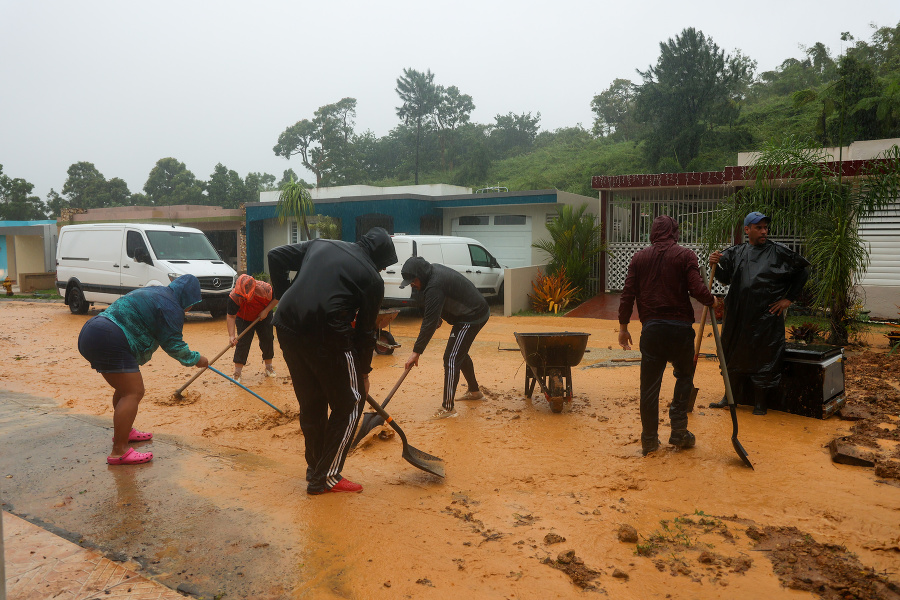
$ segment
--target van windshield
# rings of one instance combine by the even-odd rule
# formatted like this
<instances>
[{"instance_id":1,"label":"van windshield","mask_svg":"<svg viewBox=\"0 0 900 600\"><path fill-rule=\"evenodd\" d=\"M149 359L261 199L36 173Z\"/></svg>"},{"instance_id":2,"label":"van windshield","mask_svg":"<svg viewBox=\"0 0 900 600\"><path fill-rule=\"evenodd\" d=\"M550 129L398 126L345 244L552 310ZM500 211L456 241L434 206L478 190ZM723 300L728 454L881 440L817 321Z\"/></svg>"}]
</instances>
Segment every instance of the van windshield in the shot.
<instances>
[{"instance_id":1,"label":"van windshield","mask_svg":"<svg viewBox=\"0 0 900 600\"><path fill-rule=\"evenodd\" d=\"M161 260L222 260L204 233L176 231L158 231L146 231L148 239L157 258Z\"/></svg>"}]
</instances>

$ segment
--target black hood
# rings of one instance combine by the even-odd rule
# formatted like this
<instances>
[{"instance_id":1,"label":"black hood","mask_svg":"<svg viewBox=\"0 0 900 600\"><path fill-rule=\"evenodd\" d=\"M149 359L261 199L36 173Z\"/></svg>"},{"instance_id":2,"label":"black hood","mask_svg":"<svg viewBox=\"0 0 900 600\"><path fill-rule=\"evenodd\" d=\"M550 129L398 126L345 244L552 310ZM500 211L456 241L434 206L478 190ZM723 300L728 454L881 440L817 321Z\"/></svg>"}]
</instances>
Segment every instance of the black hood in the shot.
<instances>
[{"instance_id":1,"label":"black hood","mask_svg":"<svg viewBox=\"0 0 900 600\"><path fill-rule=\"evenodd\" d=\"M407 281L411 282L414 279L418 277L423 286L427 284L432 272L432 266L423 257L411 257L405 261L401 271L401 275L404 281L401 287L407 286Z\"/></svg>"},{"instance_id":2,"label":"black hood","mask_svg":"<svg viewBox=\"0 0 900 600\"><path fill-rule=\"evenodd\" d=\"M365 250L375 264L377 270L380 271L391 265L396 263L398 260L392 239L385 229L379 227L375 227L370 230L356 243Z\"/></svg>"}]
</instances>

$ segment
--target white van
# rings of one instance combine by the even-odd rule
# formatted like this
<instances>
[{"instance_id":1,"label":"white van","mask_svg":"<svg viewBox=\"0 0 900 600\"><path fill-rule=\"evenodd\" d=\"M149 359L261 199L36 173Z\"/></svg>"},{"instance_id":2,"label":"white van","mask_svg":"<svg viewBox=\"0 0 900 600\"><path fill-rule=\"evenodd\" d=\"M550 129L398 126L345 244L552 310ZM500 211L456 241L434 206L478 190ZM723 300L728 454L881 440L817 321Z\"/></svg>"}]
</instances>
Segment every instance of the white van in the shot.
<instances>
[{"instance_id":1,"label":"white van","mask_svg":"<svg viewBox=\"0 0 900 600\"><path fill-rule=\"evenodd\" d=\"M209 311L215 318L226 314L228 296L234 285L236 272L222 260L204 233L198 229L169 225L122 223L116 224L90 224L65 226L61 228L57 247L57 288L73 314L85 314L94 302L109 304L134 289L154 285L166 285L182 274L192 274L198 277L201 285L202 302L193 309Z\"/></svg>"},{"instance_id":2,"label":"white van","mask_svg":"<svg viewBox=\"0 0 900 600\"><path fill-rule=\"evenodd\" d=\"M468 278L480 292L489 297L503 297L504 268L479 241L470 238L451 236L423 235L396 235L392 237L398 259L397 263L386 268L382 275L385 285L384 307L403 307L415 305L417 301L412 297L410 285L400 290L399 286L402 281L401 270L403 264L410 256L419 256L431 263L438 263L454 269Z\"/></svg>"}]
</instances>

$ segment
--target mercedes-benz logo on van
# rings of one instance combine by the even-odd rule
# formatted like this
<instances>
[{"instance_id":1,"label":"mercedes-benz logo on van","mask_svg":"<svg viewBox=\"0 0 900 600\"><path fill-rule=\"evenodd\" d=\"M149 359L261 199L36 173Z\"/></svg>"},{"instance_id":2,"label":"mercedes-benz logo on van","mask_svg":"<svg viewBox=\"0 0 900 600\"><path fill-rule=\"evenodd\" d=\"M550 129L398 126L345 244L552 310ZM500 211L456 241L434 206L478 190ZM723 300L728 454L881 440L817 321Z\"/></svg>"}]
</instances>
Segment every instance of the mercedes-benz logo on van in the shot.
<instances>
[{"instance_id":1,"label":"mercedes-benz logo on van","mask_svg":"<svg viewBox=\"0 0 900 600\"><path fill-rule=\"evenodd\" d=\"M219 288L221 284L220 279L218 278L214 278L213 280L213 284L214 288Z\"/></svg>"}]
</instances>

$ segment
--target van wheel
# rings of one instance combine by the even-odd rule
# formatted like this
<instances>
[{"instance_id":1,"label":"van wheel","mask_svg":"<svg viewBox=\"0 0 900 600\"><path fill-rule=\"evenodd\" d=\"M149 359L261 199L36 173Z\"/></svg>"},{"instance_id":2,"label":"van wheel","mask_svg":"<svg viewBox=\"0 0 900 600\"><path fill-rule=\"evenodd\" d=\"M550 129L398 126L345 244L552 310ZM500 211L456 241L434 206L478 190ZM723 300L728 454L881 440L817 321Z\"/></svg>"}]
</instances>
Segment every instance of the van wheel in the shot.
<instances>
[{"instance_id":1,"label":"van wheel","mask_svg":"<svg viewBox=\"0 0 900 600\"><path fill-rule=\"evenodd\" d=\"M210 309L210 314L213 319L217 319L223 317L227 314L227 309L221 308Z\"/></svg>"},{"instance_id":2,"label":"van wheel","mask_svg":"<svg viewBox=\"0 0 900 600\"><path fill-rule=\"evenodd\" d=\"M67 294L67 302L72 314L82 315L88 312L90 305L85 299L81 289L79 285L73 285L69 290Z\"/></svg>"}]
</instances>

